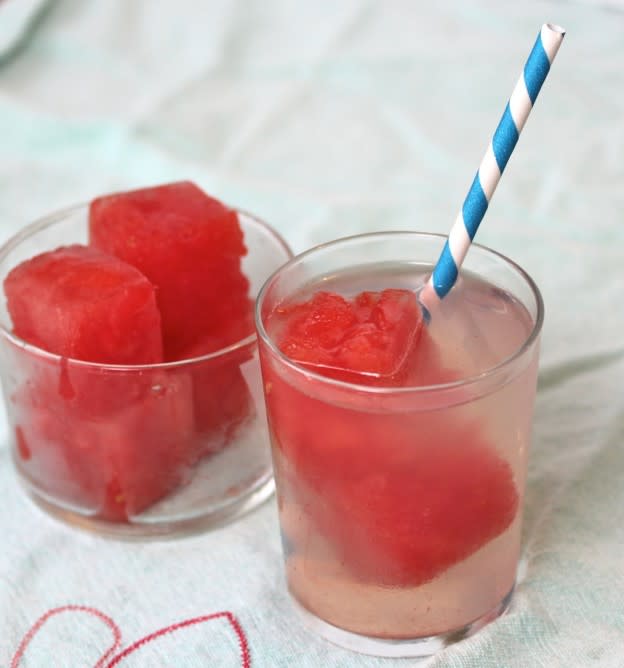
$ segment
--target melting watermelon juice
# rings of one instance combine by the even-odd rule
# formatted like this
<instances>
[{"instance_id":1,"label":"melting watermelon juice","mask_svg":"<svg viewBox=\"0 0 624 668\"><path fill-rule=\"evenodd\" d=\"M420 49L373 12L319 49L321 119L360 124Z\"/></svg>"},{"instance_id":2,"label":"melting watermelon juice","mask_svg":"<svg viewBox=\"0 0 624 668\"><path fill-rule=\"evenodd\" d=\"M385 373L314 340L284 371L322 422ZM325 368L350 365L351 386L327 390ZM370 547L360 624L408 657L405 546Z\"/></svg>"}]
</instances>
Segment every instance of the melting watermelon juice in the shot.
<instances>
[{"instance_id":1,"label":"melting watermelon juice","mask_svg":"<svg viewBox=\"0 0 624 668\"><path fill-rule=\"evenodd\" d=\"M542 301L529 276L501 256L479 247L472 249L459 282L425 323L415 295L432 269L417 260L435 258L443 239L432 235L397 233L356 237L315 249L287 264L265 287L257 305L262 364L289 591L307 623L332 641L366 653L395 656L426 655L457 637L471 633L506 609L514 584L519 552L521 517L537 370Z\"/></svg>"}]
</instances>

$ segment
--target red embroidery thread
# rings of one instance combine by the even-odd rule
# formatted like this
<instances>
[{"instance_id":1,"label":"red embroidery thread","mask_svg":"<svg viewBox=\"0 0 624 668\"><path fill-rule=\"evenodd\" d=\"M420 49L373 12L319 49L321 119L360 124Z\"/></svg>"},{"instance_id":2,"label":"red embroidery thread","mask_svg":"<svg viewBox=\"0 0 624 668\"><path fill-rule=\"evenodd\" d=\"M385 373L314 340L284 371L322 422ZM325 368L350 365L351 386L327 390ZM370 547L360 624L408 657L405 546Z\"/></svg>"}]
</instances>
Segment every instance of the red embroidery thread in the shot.
<instances>
[{"instance_id":1,"label":"red embroidery thread","mask_svg":"<svg viewBox=\"0 0 624 668\"><path fill-rule=\"evenodd\" d=\"M225 611L186 620L161 629L133 643L119 654L113 658L106 668L113 668L128 655L155 639L164 635L172 633L179 629L223 617L227 619L237 636L241 653L241 659L243 668L251 668L250 653L246 637L236 617L230 611Z\"/></svg>"},{"instance_id":2,"label":"red embroidery thread","mask_svg":"<svg viewBox=\"0 0 624 668\"><path fill-rule=\"evenodd\" d=\"M24 636L11 661L10 668L17 668L28 646L33 638L45 623L49 619L55 615L70 611L84 612L92 615L104 622L112 631L114 640L113 644L99 660L93 668L102 668L105 662L119 647L121 643L121 632L119 628L111 618L98 610L87 606L73 605L67 605L51 609L41 616Z\"/></svg>"},{"instance_id":3,"label":"red embroidery thread","mask_svg":"<svg viewBox=\"0 0 624 668\"><path fill-rule=\"evenodd\" d=\"M87 606L73 605L68 605L51 609L39 618L23 638L11 661L10 668L17 668L24 655L27 648L31 641L48 619L57 614L70 611L88 613L103 621L112 630L114 643L97 662L93 668L114 668L126 657L157 638L175 632L176 630L220 618L226 618L237 637L241 655L242 668L251 668L251 656L246 636L237 618L230 611L223 611L190 619L165 627L146 636L136 641L114 657L105 667L104 664L109 658L121 645L121 631L113 619L96 609Z\"/></svg>"}]
</instances>

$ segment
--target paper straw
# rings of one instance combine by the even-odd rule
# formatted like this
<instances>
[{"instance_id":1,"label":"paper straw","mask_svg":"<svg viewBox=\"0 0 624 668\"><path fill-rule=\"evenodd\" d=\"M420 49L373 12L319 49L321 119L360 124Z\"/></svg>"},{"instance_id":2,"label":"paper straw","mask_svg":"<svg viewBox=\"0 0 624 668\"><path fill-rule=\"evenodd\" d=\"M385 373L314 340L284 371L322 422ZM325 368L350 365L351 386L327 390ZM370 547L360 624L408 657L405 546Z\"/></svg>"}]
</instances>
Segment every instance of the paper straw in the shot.
<instances>
[{"instance_id":1,"label":"paper straw","mask_svg":"<svg viewBox=\"0 0 624 668\"><path fill-rule=\"evenodd\" d=\"M436 265L428 282L421 293L420 298L424 305L430 309L434 302L445 297L456 282L459 269L466 255L487 208L534 104L564 37L565 29L555 25L544 23L489 145Z\"/></svg>"}]
</instances>

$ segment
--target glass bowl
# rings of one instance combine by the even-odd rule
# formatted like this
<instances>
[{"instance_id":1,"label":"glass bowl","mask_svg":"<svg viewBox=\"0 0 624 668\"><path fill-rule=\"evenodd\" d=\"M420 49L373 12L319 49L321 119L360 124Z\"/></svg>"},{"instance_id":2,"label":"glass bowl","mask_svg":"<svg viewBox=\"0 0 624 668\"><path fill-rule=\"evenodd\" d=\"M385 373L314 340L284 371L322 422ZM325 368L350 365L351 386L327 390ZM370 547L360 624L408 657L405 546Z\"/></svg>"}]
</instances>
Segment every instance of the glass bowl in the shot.
<instances>
[{"instance_id":1,"label":"glass bowl","mask_svg":"<svg viewBox=\"0 0 624 668\"><path fill-rule=\"evenodd\" d=\"M230 521L269 498L274 488L255 332L227 348L202 356L169 363L125 366L85 362L51 354L14 336L4 298L0 306L0 373L8 417L12 455L19 478L32 500L47 512L71 524L101 533L125 537L163 537L194 532ZM23 229L0 248L0 279L23 260L60 246L88 241L88 205L79 205L45 217ZM239 220L248 252L241 265L250 282L250 297L255 298L266 278L293 255L283 239L260 219L238 210Z\"/></svg>"}]
</instances>

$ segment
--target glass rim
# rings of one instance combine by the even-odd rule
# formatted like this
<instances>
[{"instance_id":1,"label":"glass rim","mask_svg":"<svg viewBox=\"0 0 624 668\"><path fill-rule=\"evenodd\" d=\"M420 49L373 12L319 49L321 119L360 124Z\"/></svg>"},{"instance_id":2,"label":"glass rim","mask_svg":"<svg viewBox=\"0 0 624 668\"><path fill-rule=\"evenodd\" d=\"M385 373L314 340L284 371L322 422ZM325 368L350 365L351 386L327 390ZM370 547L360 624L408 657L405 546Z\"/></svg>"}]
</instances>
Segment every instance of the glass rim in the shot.
<instances>
[{"instance_id":1,"label":"glass rim","mask_svg":"<svg viewBox=\"0 0 624 668\"><path fill-rule=\"evenodd\" d=\"M401 230L374 232L346 236L317 245L293 257L269 276L256 297L255 314L256 327L259 338L281 362L292 371L320 383L326 383L332 387L376 395L392 395L416 393L425 394L447 391L483 383L502 372L523 356L536 340L541 332L544 319L544 301L538 286L528 273L518 264L503 254L482 244L472 243L471 246L496 258L517 272L529 287L536 304L536 314L531 331L516 350L495 365L480 373L446 383L400 387L376 386L336 379L325 376L289 358L281 352L264 327L261 310L266 294L277 278L286 271L311 255L335 246L364 239L406 236L439 240L443 242L447 240L448 235L437 233Z\"/></svg>"},{"instance_id":2,"label":"glass rim","mask_svg":"<svg viewBox=\"0 0 624 668\"><path fill-rule=\"evenodd\" d=\"M146 364L115 364L92 362L55 354L26 341L9 330L0 321L0 335L17 347L50 361L61 361L76 366L113 372L159 370L171 369L222 358L253 345L257 339L255 330L248 336L225 347L204 355L172 361ZM68 206L36 219L23 227L0 246L0 263L23 242L37 233L48 228L72 214L89 207L88 201ZM254 225L268 233L289 259L289 263L294 257L294 253L282 236L261 218L243 209L224 203L228 207L244 217Z\"/></svg>"}]
</instances>

